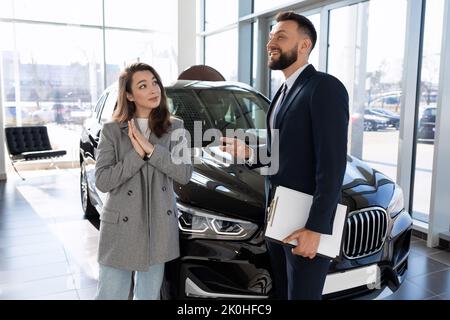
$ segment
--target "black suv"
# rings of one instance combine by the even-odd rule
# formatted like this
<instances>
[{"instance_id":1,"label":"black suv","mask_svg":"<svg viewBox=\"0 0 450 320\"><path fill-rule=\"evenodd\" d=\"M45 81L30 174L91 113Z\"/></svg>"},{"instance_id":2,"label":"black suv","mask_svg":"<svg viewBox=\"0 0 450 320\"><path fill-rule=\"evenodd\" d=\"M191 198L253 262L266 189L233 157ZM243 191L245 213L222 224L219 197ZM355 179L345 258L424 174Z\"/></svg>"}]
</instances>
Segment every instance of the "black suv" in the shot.
<instances>
[{"instance_id":1,"label":"black suv","mask_svg":"<svg viewBox=\"0 0 450 320\"><path fill-rule=\"evenodd\" d=\"M199 298L254 299L273 298L272 273L264 240L264 178L257 169L251 170L243 165L230 165L211 156L218 148L206 143L200 146L194 145L197 152L193 152L196 162L191 180L187 185L174 185L178 209L181 255L179 259L167 264L163 289L163 298ZM407 268L412 228L412 220L409 213L404 210L402 190L392 180L355 157L348 156L347 168L342 188L342 199L348 210L340 256L333 260L323 291L325 299L346 298L376 298L397 290L404 280ZM266 135L265 119L269 104L268 99L245 84L222 81L198 81L180 80L166 88L170 113L183 119L185 127L193 137L194 121L201 121L202 129L217 128L223 132L227 129L243 129L258 136L260 143L264 143ZM117 100L117 86L111 86L101 96L91 118L86 121L80 140L81 198L84 211L89 216L98 216L105 196L96 188L94 171L96 150L103 122L110 119Z\"/></svg>"}]
</instances>

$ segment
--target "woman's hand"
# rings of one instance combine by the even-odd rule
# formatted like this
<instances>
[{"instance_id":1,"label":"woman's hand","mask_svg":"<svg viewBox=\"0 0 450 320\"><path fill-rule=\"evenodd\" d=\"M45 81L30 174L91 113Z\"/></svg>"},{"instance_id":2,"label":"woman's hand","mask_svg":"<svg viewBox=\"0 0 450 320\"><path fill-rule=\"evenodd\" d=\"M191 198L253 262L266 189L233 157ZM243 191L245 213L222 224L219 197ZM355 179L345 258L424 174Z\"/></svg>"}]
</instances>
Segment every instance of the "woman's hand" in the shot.
<instances>
[{"instance_id":1,"label":"woman's hand","mask_svg":"<svg viewBox=\"0 0 450 320\"><path fill-rule=\"evenodd\" d=\"M129 122L128 131L128 135L135 150L141 157L142 159L146 154L146 153L132 133L132 129Z\"/></svg>"},{"instance_id":2,"label":"woman's hand","mask_svg":"<svg viewBox=\"0 0 450 320\"><path fill-rule=\"evenodd\" d=\"M128 121L129 127L134 138L139 144L146 154L151 154L153 151L154 147L142 134L136 127L134 120L133 118L132 120Z\"/></svg>"}]
</instances>

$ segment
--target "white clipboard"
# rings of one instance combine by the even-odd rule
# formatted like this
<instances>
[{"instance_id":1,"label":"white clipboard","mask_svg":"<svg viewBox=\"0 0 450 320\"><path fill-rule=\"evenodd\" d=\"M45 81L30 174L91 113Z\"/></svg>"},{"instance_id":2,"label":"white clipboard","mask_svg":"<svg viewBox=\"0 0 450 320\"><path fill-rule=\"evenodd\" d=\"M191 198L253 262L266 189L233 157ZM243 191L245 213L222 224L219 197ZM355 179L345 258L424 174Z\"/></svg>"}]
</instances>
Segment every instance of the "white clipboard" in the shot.
<instances>
[{"instance_id":1,"label":"white clipboard","mask_svg":"<svg viewBox=\"0 0 450 320\"><path fill-rule=\"evenodd\" d=\"M278 186L271 204L269 210L266 229L265 236L276 241L281 241L295 231L305 227L309 214L313 199L311 195L281 186ZM347 214L347 207L338 203L333 225L332 235L321 234L321 236L317 254L331 258L334 258L340 254L341 245L344 226ZM297 247L297 241L293 240L289 244Z\"/></svg>"}]
</instances>

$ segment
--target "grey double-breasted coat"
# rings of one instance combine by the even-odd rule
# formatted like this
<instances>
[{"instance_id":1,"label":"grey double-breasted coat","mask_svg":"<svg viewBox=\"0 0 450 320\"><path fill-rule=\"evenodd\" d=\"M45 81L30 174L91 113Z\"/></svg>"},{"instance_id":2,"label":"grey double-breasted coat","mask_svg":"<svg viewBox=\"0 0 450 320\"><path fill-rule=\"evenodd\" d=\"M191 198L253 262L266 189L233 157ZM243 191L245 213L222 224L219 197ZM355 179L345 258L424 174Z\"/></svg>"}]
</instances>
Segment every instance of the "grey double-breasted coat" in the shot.
<instances>
[{"instance_id":1,"label":"grey double-breasted coat","mask_svg":"<svg viewBox=\"0 0 450 320\"><path fill-rule=\"evenodd\" d=\"M107 197L100 215L101 219L98 258L99 263L116 268L128 270L147 271L150 265L166 262L179 257L179 237L177 211L172 180L184 185L190 181L193 166L189 163L177 163L172 156L172 152L175 146L179 147L187 140L180 138L175 140L170 138L175 129L183 128L182 120L172 117L170 131L159 138L152 132L148 140L156 147L148 160L143 160L134 149L128 136L128 123L109 122L104 124L98 148L95 174L96 180L96 187L101 191L107 193Z\"/></svg>"}]
</instances>

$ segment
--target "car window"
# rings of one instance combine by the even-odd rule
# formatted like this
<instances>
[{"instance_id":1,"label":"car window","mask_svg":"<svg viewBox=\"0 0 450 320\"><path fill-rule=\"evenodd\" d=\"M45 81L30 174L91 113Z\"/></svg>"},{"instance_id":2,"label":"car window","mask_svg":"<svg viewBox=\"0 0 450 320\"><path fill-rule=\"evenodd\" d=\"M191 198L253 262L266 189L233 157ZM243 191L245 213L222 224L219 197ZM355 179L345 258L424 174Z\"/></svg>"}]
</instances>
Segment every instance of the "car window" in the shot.
<instances>
[{"instance_id":1,"label":"car window","mask_svg":"<svg viewBox=\"0 0 450 320\"><path fill-rule=\"evenodd\" d=\"M109 93L109 94L107 98L101 114L100 122L103 123L112 119L112 115L117 101L117 92L118 91L114 90Z\"/></svg>"},{"instance_id":2,"label":"car window","mask_svg":"<svg viewBox=\"0 0 450 320\"><path fill-rule=\"evenodd\" d=\"M194 125L197 121L202 127L202 132L212 127L211 122L201 106L193 90L167 90L168 102L168 108L171 114L184 120L184 128L189 131L191 137L194 137Z\"/></svg>"},{"instance_id":3,"label":"car window","mask_svg":"<svg viewBox=\"0 0 450 320\"><path fill-rule=\"evenodd\" d=\"M208 89L179 90L173 89L167 91L169 103L169 109L172 114L183 119L187 130L193 135L194 122L197 121L202 124L203 131L210 128L216 128L225 133L227 129L242 129L246 130L253 129L266 130L265 115L269 106L268 102L252 92L234 89Z\"/></svg>"}]
</instances>

